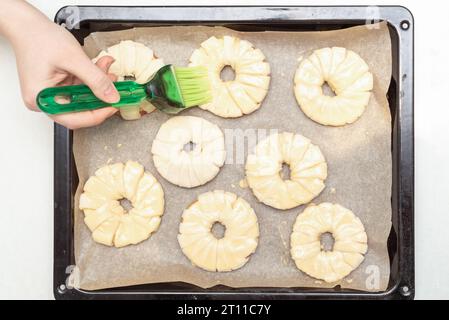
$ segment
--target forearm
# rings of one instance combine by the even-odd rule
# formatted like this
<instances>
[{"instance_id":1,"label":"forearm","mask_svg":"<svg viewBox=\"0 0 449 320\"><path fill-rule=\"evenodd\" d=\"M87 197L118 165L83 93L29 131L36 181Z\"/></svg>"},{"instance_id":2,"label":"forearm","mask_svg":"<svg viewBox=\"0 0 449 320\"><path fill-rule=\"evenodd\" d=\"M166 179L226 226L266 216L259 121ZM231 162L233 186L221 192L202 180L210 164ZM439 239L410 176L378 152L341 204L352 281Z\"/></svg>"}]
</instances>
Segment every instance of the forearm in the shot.
<instances>
[{"instance_id":1,"label":"forearm","mask_svg":"<svg viewBox=\"0 0 449 320\"><path fill-rule=\"evenodd\" d=\"M0 34L7 38L14 46L25 36L28 37L33 37L33 34L40 34L52 25L52 22L38 10L24 0L0 0Z\"/></svg>"},{"instance_id":2,"label":"forearm","mask_svg":"<svg viewBox=\"0 0 449 320\"><path fill-rule=\"evenodd\" d=\"M112 82L116 80L115 76L106 74L114 60L110 57L103 57L94 65L90 59L84 52L76 39L64 28L54 23L30 4L23 0L0 0L0 36L5 36L11 43L15 52L23 100L28 108L35 111L39 110L36 104L36 98L41 89L62 85L78 84L83 82L90 87L97 97L109 103L119 102L120 97ZM52 117L55 121L69 128L77 128L97 125L116 112L116 108L110 107L96 110L69 114L58 115Z\"/></svg>"}]
</instances>

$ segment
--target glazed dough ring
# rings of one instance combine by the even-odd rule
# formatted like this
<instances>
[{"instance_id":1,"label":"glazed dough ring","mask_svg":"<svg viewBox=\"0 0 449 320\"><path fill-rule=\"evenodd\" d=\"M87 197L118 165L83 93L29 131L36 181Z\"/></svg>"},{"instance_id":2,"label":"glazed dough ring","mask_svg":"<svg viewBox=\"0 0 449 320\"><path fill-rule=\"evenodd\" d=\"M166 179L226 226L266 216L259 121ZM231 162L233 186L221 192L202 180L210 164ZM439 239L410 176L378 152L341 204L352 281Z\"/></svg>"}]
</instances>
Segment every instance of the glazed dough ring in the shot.
<instances>
[{"instance_id":1,"label":"glazed dough ring","mask_svg":"<svg viewBox=\"0 0 449 320\"><path fill-rule=\"evenodd\" d=\"M79 207L85 214L84 222L91 231L94 241L109 246L122 247L132 244L136 244L149 238L150 235L158 229L164 209L164 195L161 185L150 173L144 171L143 165L129 160L126 164L118 163L102 167L96 171L94 176L90 177L84 185L84 192L80 195ZM118 201L123 198L128 199L134 207L127 213Z\"/></svg>"},{"instance_id":2,"label":"glazed dough ring","mask_svg":"<svg viewBox=\"0 0 449 320\"><path fill-rule=\"evenodd\" d=\"M323 125L340 126L354 122L361 116L368 104L373 86L373 77L366 62L356 53L348 49L337 47L315 50L311 56L302 60L296 72L294 81L295 85L294 90L297 101L304 113L313 120ZM332 97L323 94L322 85L327 82L336 95Z\"/></svg>"},{"instance_id":3,"label":"glazed dough ring","mask_svg":"<svg viewBox=\"0 0 449 320\"><path fill-rule=\"evenodd\" d=\"M213 179L218 173L225 160L225 154L224 135L218 126L202 118L190 116L178 116L171 118L161 126L152 145L152 151L154 163L158 171L165 179L174 184L183 187L190 188L202 185ZM189 151L184 150L189 143L193 143L193 149Z\"/></svg>"},{"instance_id":4,"label":"glazed dough ring","mask_svg":"<svg viewBox=\"0 0 449 320\"><path fill-rule=\"evenodd\" d=\"M324 181L327 176L327 165L325 159L318 146L312 144L310 140L298 134L285 132L283 133L275 133L258 143L254 150L254 154L250 154L247 159L246 166L246 179L255 196L262 202L272 207L285 210L310 202L314 198L323 190L325 186ZM280 174L284 163L290 166L290 179L284 181Z\"/></svg>"},{"instance_id":5,"label":"glazed dough ring","mask_svg":"<svg viewBox=\"0 0 449 320\"><path fill-rule=\"evenodd\" d=\"M209 111L219 116L227 118L239 117L257 110L260 106L267 93L270 81L270 67L268 63L264 61L265 57L259 49L255 49L250 42L235 37L225 36L219 39L213 36L201 44L200 48L195 50L190 59L190 66L203 66L208 68L213 98L213 102L198 106L201 108ZM220 76L221 71L226 66L230 66L235 72L235 79L231 81L223 81Z\"/></svg>"},{"instance_id":6,"label":"glazed dough ring","mask_svg":"<svg viewBox=\"0 0 449 320\"><path fill-rule=\"evenodd\" d=\"M92 61L96 61L103 56L111 56L116 60L110 67L109 72L116 75L119 81L125 80L125 77L134 77L137 83L142 84L148 82L151 78L164 64L162 60L155 57L153 51L142 43L126 40L110 47L100 52L100 54ZM122 117L126 120L133 120L141 118L141 111L149 113L155 110L155 108L150 102L145 99L139 106L129 106L119 108Z\"/></svg>"},{"instance_id":7,"label":"glazed dough ring","mask_svg":"<svg viewBox=\"0 0 449 320\"><path fill-rule=\"evenodd\" d=\"M339 281L348 275L360 265L364 259L364 255L367 251L367 236L363 225L359 218L354 215L351 211L337 204L325 203L318 205L312 205L306 208L303 213L299 214L294 225L291 237L291 255L300 270L315 278L323 280L329 283ZM321 245L320 236L324 233L332 233L334 240L333 251L325 251L321 249Z\"/></svg>"},{"instance_id":8,"label":"glazed dough ring","mask_svg":"<svg viewBox=\"0 0 449 320\"><path fill-rule=\"evenodd\" d=\"M195 265L205 270L222 272L235 270L241 268L249 260L249 256L255 252L258 243L259 229L256 215L254 211L246 201L232 193L218 190L201 194L198 199L183 212L182 219L179 230L178 241L183 252L191 261ZM224 238L218 239L211 233L211 228L216 221L222 224L226 227Z\"/></svg>"}]
</instances>

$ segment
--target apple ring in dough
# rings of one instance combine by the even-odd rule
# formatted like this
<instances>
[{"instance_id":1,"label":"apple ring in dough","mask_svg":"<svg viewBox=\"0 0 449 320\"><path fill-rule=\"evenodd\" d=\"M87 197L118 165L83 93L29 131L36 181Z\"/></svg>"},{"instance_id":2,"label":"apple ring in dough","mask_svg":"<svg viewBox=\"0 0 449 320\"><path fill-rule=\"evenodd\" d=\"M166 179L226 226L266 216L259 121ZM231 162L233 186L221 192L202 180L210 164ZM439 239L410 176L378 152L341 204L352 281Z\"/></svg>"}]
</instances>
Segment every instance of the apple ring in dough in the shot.
<instances>
[{"instance_id":1,"label":"apple ring in dough","mask_svg":"<svg viewBox=\"0 0 449 320\"><path fill-rule=\"evenodd\" d=\"M152 147L153 161L158 171L165 179L174 184L183 187L190 188L202 185L213 179L218 173L225 160L225 154L224 135L218 126L202 118L190 116L178 116L171 118L161 126L153 142ZM185 147L190 144L193 148L187 151Z\"/></svg>"},{"instance_id":2,"label":"apple ring in dough","mask_svg":"<svg viewBox=\"0 0 449 320\"><path fill-rule=\"evenodd\" d=\"M255 196L262 202L272 207L283 210L292 208L309 202L319 194L325 187L324 181L327 176L327 165L325 159L318 146L312 144L310 140L298 134L285 132L272 134L257 144L253 153L248 156L245 168L246 170L246 179ZM287 164L290 169L290 178L285 180L281 177L282 165Z\"/></svg>"},{"instance_id":3,"label":"apple ring in dough","mask_svg":"<svg viewBox=\"0 0 449 320\"><path fill-rule=\"evenodd\" d=\"M101 51L99 55L93 59L94 62L103 56L111 56L116 60L110 67L109 72L117 76L119 81L125 80L125 77L133 77L138 84L143 84L149 81L152 77L164 64L162 60L155 57L153 51L142 43L126 40L110 47L105 50ZM119 109L122 118L126 120L133 120L141 118L141 111L149 113L155 110L155 108L148 100L144 99L139 106L126 106Z\"/></svg>"},{"instance_id":4,"label":"apple ring in dough","mask_svg":"<svg viewBox=\"0 0 449 320\"><path fill-rule=\"evenodd\" d=\"M348 49L337 47L331 48L324 48L314 51L312 55L301 61L294 78L294 90L297 101L304 113L311 119L323 125L337 126L341 126L352 123L358 119L363 113L368 104L373 86L373 77L366 62L356 53ZM322 86L326 82L334 92L335 96L324 96Z\"/></svg>"},{"instance_id":5,"label":"apple ring in dough","mask_svg":"<svg viewBox=\"0 0 449 320\"><path fill-rule=\"evenodd\" d=\"M251 43L245 40L230 36L225 36L219 39L213 36L201 44L200 48L195 50L190 59L190 66L203 66L208 69L213 99L212 102L198 106L221 117L230 118L239 117L257 110L260 106L267 93L270 81L270 66L265 60L265 56L259 49L255 49ZM225 66L229 66L235 71L235 76L234 80L224 82L221 78L221 72Z\"/></svg>"},{"instance_id":6,"label":"apple ring in dough","mask_svg":"<svg viewBox=\"0 0 449 320\"><path fill-rule=\"evenodd\" d=\"M94 176L90 177L84 185L84 192L80 195L79 207L85 214L84 222L91 231L94 241L109 246L122 247L132 244L136 244L145 240L158 229L164 209L164 194L161 185L150 173L144 171L143 165L129 160L126 164L118 163L102 167L96 171ZM120 203L121 198L129 200L134 207L127 213Z\"/></svg>"},{"instance_id":7,"label":"apple ring in dough","mask_svg":"<svg viewBox=\"0 0 449 320\"><path fill-rule=\"evenodd\" d=\"M258 243L259 229L256 215L254 211L246 201L232 193L218 190L201 194L197 201L184 210L179 230L178 241L183 252L193 264L205 270L222 272L235 270L241 268L249 260L249 256L255 252ZM221 223L226 229L223 238L218 239L212 234L211 229L216 222Z\"/></svg>"},{"instance_id":8,"label":"apple ring in dough","mask_svg":"<svg viewBox=\"0 0 449 320\"><path fill-rule=\"evenodd\" d=\"M367 251L367 236L363 225L359 218L354 215L353 212L337 204L325 203L318 205L312 205L306 208L303 213L299 214L294 225L291 237L291 255L295 262L298 269L315 278L331 283L341 280L348 275L360 265L364 259L364 255ZM326 251L322 250L320 236L325 233L331 233L334 238L334 242L332 251Z\"/></svg>"}]
</instances>

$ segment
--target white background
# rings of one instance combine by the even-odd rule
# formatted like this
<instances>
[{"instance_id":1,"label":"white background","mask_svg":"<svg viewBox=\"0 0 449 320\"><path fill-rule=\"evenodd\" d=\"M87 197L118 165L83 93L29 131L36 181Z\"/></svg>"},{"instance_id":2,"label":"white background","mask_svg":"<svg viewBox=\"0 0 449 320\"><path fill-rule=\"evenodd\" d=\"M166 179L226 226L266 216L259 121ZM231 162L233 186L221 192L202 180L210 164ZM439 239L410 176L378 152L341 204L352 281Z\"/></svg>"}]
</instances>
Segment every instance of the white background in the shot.
<instances>
[{"instance_id":1,"label":"white background","mask_svg":"<svg viewBox=\"0 0 449 320\"><path fill-rule=\"evenodd\" d=\"M23 106L17 77L14 56L10 46L4 39L0 38L0 108L2 115L0 124L0 298L26 298L53 299L52 287L53 221L53 124L44 115L30 112ZM363 4L367 5L402 4L411 10L415 18L415 182L416 292L416 299L449 299L449 189L448 185L449 177L448 163L449 157L449 82L447 78L449 70L448 40L449 28L448 20L449 2L445 1L345 1L282 1L276 5ZM118 1L32 0L31 2L52 19L59 8L65 5L86 4L166 5L245 4L273 4L273 1L152 1L138 0ZM46 48L35 48L42 51Z\"/></svg>"}]
</instances>

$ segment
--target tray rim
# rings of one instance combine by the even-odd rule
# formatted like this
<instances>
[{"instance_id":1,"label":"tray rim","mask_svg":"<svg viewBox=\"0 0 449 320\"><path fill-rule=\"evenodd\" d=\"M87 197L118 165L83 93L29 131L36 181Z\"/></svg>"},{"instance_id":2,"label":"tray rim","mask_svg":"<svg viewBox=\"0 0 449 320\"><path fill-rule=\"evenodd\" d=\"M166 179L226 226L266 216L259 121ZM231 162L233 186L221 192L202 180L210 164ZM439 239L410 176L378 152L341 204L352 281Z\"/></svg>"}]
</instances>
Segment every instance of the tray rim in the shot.
<instances>
[{"instance_id":1,"label":"tray rim","mask_svg":"<svg viewBox=\"0 0 449 320\"><path fill-rule=\"evenodd\" d=\"M389 6L374 6L382 9L380 19L387 21L397 34L399 44L399 77L398 81L399 105L397 106L399 133L397 144L398 154L397 180L398 184L398 247L399 280L387 291L374 293L353 291L329 292L317 290L310 292L191 292L187 291L177 292L158 292L118 291L100 292L71 289L65 285L70 270L70 264L73 245L71 220L73 201L71 193L73 160L72 155L72 131L58 124L54 125L54 257L53 280L54 295L56 299L215 299L378 299L413 299L415 290L414 267L414 101L414 18L410 10L403 6L387 5ZM369 18L361 13L371 6L253 6L249 5L241 6L90 6L63 6L55 15L55 22L63 26L67 15L64 9L76 7L80 14L78 22L89 21L106 21L94 14L99 9L114 10L125 8L132 10L162 11L175 13L171 16L161 15L161 19L150 21L157 23L168 23L183 10L195 10L203 14L207 11L220 9L228 11L239 10L239 14L243 13L248 15L248 19L242 20L235 16L220 20L209 18L199 22L240 23L269 23L273 16L255 18L254 9L261 13L281 13L278 21L301 23L335 21L352 23ZM317 12L323 13L323 9L328 11L318 19L311 19L307 16ZM189 22L196 21L183 16L177 16L176 22ZM133 23L149 21L141 15L139 19L132 18ZM406 31L400 27L403 21L409 21L409 27ZM114 22L132 21L117 18L106 20Z\"/></svg>"}]
</instances>

